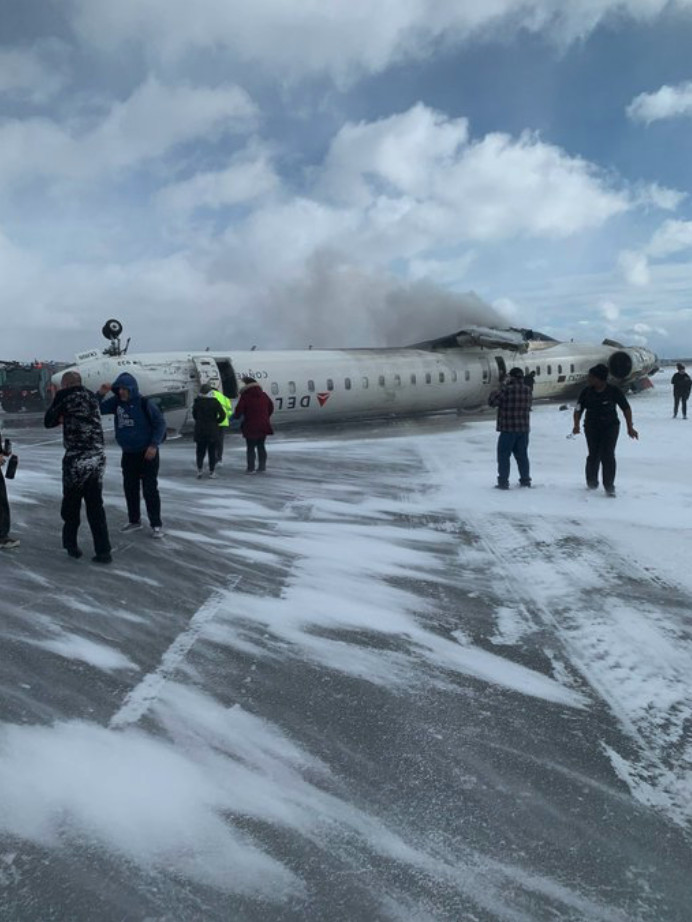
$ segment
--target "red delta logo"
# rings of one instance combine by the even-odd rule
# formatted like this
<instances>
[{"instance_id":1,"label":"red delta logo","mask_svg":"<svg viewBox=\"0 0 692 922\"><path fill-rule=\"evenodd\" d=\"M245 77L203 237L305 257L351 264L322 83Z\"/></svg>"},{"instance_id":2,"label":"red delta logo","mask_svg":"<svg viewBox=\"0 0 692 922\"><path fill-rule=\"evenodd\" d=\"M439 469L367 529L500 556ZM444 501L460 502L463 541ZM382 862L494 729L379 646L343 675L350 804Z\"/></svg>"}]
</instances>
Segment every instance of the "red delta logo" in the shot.
<instances>
[{"instance_id":1,"label":"red delta logo","mask_svg":"<svg viewBox=\"0 0 692 922\"><path fill-rule=\"evenodd\" d=\"M323 407L329 398L330 396L330 392L323 392L315 394L319 403L320 407Z\"/></svg>"}]
</instances>

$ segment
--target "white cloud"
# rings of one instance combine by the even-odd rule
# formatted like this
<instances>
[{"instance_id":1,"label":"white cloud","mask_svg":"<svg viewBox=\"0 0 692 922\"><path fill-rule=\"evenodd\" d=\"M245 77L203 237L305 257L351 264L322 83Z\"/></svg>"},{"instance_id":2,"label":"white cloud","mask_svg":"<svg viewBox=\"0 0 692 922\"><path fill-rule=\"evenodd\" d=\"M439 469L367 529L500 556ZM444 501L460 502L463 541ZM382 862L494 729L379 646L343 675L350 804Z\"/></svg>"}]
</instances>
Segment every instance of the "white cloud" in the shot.
<instances>
[{"instance_id":1,"label":"white cloud","mask_svg":"<svg viewBox=\"0 0 692 922\"><path fill-rule=\"evenodd\" d=\"M62 47L55 41L41 43L34 48L26 49L0 49L0 96L5 95L40 104L52 98L62 89L66 82L66 75L53 59L62 57Z\"/></svg>"},{"instance_id":2,"label":"white cloud","mask_svg":"<svg viewBox=\"0 0 692 922\"><path fill-rule=\"evenodd\" d=\"M662 258L692 249L692 222L680 220L670 220L663 223L655 232L646 248L647 254L654 258Z\"/></svg>"},{"instance_id":3,"label":"white cloud","mask_svg":"<svg viewBox=\"0 0 692 922\"><path fill-rule=\"evenodd\" d=\"M692 117L692 82L687 82L674 86L663 85L658 91L651 93L643 93L636 97L629 105L626 110L630 119L634 121L649 124L655 121L679 117Z\"/></svg>"},{"instance_id":4,"label":"white cloud","mask_svg":"<svg viewBox=\"0 0 692 922\"><path fill-rule=\"evenodd\" d=\"M194 139L214 137L226 132L245 130L254 123L256 109L244 90L234 86L224 86L212 89L187 86L166 86L151 77L124 101L115 103L100 121L86 129L81 125L64 126L46 118L12 119L0 124L0 183L5 183L17 176L41 175L82 180L135 166L165 154L177 145Z\"/></svg>"},{"instance_id":5,"label":"white cloud","mask_svg":"<svg viewBox=\"0 0 692 922\"><path fill-rule=\"evenodd\" d=\"M258 64L263 70L285 80L327 74L342 85L365 73L378 73L391 64L427 53L433 43L459 43L480 30L505 37L508 30L546 32L563 44L585 36L607 17L617 15L650 21L671 5L668 0L541 0L383 0L331 0L327 7L313 0L199 0L194 4L179 0L74 0L74 22L80 36L100 47L114 50L126 42L141 41L162 60L177 59L192 49L224 49L234 58ZM674 8L690 8L690 0L674 0Z\"/></svg>"},{"instance_id":6,"label":"white cloud","mask_svg":"<svg viewBox=\"0 0 692 922\"><path fill-rule=\"evenodd\" d=\"M645 253L631 250L625 250L620 253L618 259L618 265L621 272L628 284L638 287L643 287L648 285L650 281L650 276L648 260Z\"/></svg>"},{"instance_id":7,"label":"white cloud","mask_svg":"<svg viewBox=\"0 0 692 922\"><path fill-rule=\"evenodd\" d=\"M616 322L620 316L620 310L617 305L610 301L605 301L600 306L600 311L603 317L608 321L612 323Z\"/></svg>"},{"instance_id":8,"label":"white cloud","mask_svg":"<svg viewBox=\"0 0 692 922\"><path fill-rule=\"evenodd\" d=\"M280 184L280 180L269 160L268 152L251 148L234 158L230 165L224 170L198 173L187 180L166 186L157 195L158 203L166 210L187 213L199 208L218 209L225 206L249 202L278 188Z\"/></svg>"}]
</instances>

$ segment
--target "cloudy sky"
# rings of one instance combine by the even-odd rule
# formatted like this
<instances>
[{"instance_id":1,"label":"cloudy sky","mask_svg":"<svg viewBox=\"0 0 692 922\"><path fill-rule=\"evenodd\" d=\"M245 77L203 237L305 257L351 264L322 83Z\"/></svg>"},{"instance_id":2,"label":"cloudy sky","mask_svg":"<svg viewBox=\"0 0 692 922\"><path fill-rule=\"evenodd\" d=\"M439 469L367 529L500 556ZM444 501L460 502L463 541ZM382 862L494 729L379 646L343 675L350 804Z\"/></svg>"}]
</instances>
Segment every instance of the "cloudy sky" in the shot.
<instances>
[{"instance_id":1,"label":"cloudy sky","mask_svg":"<svg viewBox=\"0 0 692 922\"><path fill-rule=\"evenodd\" d=\"M100 328L107 317L121 318L137 350L401 344L448 332L470 320L530 326L562 338L646 342L664 355L692 354L692 0L298 0L4 0L0 21L0 358L63 358L101 343Z\"/></svg>"}]
</instances>

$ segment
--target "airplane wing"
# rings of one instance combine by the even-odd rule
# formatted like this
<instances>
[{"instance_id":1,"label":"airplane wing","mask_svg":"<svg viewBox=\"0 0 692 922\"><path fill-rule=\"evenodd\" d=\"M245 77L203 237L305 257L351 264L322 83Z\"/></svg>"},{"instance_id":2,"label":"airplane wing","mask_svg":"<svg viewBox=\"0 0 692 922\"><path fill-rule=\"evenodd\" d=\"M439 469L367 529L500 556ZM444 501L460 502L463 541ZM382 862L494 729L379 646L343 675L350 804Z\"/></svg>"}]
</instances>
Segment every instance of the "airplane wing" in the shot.
<instances>
[{"instance_id":1,"label":"airplane wing","mask_svg":"<svg viewBox=\"0 0 692 922\"><path fill-rule=\"evenodd\" d=\"M504 330L475 326L466 328L448 336L411 345L409 348L414 348L434 351L444 349L471 347L498 348L522 353L528 351L529 343L525 337L524 331L510 329Z\"/></svg>"}]
</instances>

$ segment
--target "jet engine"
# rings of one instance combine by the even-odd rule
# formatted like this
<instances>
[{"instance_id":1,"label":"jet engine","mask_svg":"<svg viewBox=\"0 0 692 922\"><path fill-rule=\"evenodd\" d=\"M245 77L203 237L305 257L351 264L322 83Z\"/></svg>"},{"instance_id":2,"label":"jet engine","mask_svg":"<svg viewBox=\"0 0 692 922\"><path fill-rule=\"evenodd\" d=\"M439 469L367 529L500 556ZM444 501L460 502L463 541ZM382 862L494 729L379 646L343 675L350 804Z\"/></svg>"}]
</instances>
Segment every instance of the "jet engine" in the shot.
<instances>
[{"instance_id":1,"label":"jet engine","mask_svg":"<svg viewBox=\"0 0 692 922\"><path fill-rule=\"evenodd\" d=\"M621 384L628 385L640 379L656 372L658 368L658 361L656 355L648 349L641 347L620 347L609 356L607 363L610 375Z\"/></svg>"}]
</instances>

